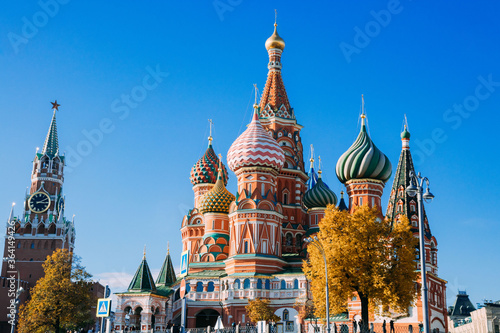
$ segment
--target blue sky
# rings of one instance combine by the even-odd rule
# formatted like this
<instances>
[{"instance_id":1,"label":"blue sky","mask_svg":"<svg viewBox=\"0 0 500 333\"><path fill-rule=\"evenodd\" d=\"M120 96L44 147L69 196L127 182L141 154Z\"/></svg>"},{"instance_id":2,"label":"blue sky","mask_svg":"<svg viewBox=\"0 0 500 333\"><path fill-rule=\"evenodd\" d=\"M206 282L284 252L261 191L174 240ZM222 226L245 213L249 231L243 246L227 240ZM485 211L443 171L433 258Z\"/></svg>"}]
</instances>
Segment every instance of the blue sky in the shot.
<instances>
[{"instance_id":1,"label":"blue sky","mask_svg":"<svg viewBox=\"0 0 500 333\"><path fill-rule=\"evenodd\" d=\"M155 272L160 268L169 242L174 261L180 261L180 225L183 214L194 204L188 172L207 147L208 119L214 119L214 149L225 157L228 149L250 120L253 83L262 89L267 75L267 54L263 43L272 34L275 7L278 11L279 34L287 41L282 60L284 82L299 123L303 125L302 140L305 147L313 143L323 162L324 179L338 195L342 187L334 173L337 158L352 144L359 130L360 95L364 93L371 137L396 167L401 149L400 134L406 113L412 137L411 146L417 169L430 179L435 201L426 207L433 234L438 238L439 275L448 281L448 303L452 302L458 289L467 290L473 302L500 298L499 267L496 257L500 225L495 209L499 182L495 171L499 162L495 130L499 120L500 88L498 1L378 1L334 2L219 0L215 1L161 1L121 2L74 1L46 2L6 2L0 12L0 128L3 189L0 193L0 208L7 219L12 201L21 206L30 178L31 162L37 146L42 146L51 119L50 101L57 99L61 106L57 116L60 146L69 155L65 178L66 216L76 215L77 238L76 251L92 274L118 291L123 290L139 264L146 243L148 262ZM234 192L236 187L234 174L230 173L229 189ZM384 205L392 182L387 183ZM133 94L136 100L127 101L125 96Z\"/></svg>"}]
</instances>

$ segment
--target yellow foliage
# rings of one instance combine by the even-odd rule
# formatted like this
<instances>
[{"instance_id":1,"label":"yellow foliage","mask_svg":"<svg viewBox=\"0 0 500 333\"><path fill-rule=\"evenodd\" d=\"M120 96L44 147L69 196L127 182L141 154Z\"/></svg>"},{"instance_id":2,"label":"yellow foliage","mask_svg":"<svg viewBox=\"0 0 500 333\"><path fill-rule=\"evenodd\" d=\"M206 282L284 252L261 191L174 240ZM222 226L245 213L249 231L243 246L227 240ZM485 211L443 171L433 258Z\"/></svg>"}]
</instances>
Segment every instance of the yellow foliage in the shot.
<instances>
[{"instance_id":1,"label":"yellow foliage","mask_svg":"<svg viewBox=\"0 0 500 333\"><path fill-rule=\"evenodd\" d=\"M78 329L83 327L91 321L91 307L95 301L90 290L90 276L67 249L58 249L52 255L48 256L43 265L45 276L40 279L31 291L31 298L20 310L19 333L65 332L70 329Z\"/></svg>"},{"instance_id":2,"label":"yellow foliage","mask_svg":"<svg viewBox=\"0 0 500 333\"><path fill-rule=\"evenodd\" d=\"M249 300L248 306L245 307L247 314L251 321L255 323L259 321L271 321L275 322L280 321L281 318L279 316L275 315L273 309L269 305L271 300L268 299L257 299L253 300Z\"/></svg>"},{"instance_id":3,"label":"yellow foliage","mask_svg":"<svg viewBox=\"0 0 500 333\"><path fill-rule=\"evenodd\" d=\"M330 302L330 314L344 312L347 308L347 302L356 293L360 298L362 306L362 316L363 322L368 323L368 305L373 307L381 305L405 312L412 303L415 296L414 281L418 280L415 268L415 252L416 240L410 230L408 220L404 218L392 228L388 222L380 218L378 209L365 206L358 207L352 214L346 211L341 211L330 205L325 212L325 216L319 224L320 230L317 235L319 241L323 246L327 261L329 294ZM310 258L303 266L306 276L312 281L311 288L315 305L315 314L321 318L325 318L325 277L324 260L320 251L314 246L310 245L307 249Z\"/></svg>"}]
</instances>

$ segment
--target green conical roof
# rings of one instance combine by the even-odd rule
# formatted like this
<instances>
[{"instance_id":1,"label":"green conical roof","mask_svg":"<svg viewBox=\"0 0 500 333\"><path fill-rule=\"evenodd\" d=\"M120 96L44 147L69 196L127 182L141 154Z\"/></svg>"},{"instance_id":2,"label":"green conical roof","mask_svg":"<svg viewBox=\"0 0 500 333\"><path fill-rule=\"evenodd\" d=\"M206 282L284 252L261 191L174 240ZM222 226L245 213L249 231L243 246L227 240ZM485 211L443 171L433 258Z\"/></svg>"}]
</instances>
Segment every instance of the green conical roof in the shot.
<instances>
[{"instance_id":1,"label":"green conical roof","mask_svg":"<svg viewBox=\"0 0 500 333\"><path fill-rule=\"evenodd\" d=\"M59 147L58 144L58 139L56 121L56 108L54 108L54 112L53 115L47 136L45 140L44 145L42 150L42 154L46 154L51 158L58 154Z\"/></svg>"},{"instance_id":2,"label":"green conical roof","mask_svg":"<svg viewBox=\"0 0 500 333\"><path fill-rule=\"evenodd\" d=\"M157 285L161 285L168 286L172 285L176 280L176 277L174 269L171 258L169 252L168 252L157 279L156 282Z\"/></svg>"},{"instance_id":3,"label":"green conical roof","mask_svg":"<svg viewBox=\"0 0 500 333\"><path fill-rule=\"evenodd\" d=\"M146 260L145 254L143 259L130 284L128 288L128 292L156 292L156 287L153 278Z\"/></svg>"}]
</instances>

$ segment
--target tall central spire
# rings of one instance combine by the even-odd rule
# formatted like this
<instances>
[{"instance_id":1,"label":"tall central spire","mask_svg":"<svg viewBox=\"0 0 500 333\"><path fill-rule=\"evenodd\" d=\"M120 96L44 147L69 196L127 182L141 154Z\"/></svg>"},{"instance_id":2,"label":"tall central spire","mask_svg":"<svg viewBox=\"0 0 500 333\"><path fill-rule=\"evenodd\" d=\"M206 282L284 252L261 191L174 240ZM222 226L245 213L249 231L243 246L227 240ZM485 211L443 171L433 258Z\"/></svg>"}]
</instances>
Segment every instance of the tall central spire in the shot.
<instances>
[{"instance_id":1,"label":"tall central spire","mask_svg":"<svg viewBox=\"0 0 500 333\"><path fill-rule=\"evenodd\" d=\"M53 107L53 115L47 136L42 150L42 154L46 154L51 158L58 154L59 147L58 144L58 139L56 121L56 112L58 109L59 105L56 100L55 102L51 103Z\"/></svg>"},{"instance_id":2,"label":"tall central spire","mask_svg":"<svg viewBox=\"0 0 500 333\"><path fill-rule=\"evenodd\" d=\"M269 59L268 68L269 70L267 79L260 103L260 118L277 117L288 119L295 119L293 112L293 110L290 105L282 78L281 73L282 64L281 63L281 56L285 46L284 40L278 35L277 28L277 23L274 24L274 32L266 41L265 45L269 55Z\"/></svg>"}]
</instances>

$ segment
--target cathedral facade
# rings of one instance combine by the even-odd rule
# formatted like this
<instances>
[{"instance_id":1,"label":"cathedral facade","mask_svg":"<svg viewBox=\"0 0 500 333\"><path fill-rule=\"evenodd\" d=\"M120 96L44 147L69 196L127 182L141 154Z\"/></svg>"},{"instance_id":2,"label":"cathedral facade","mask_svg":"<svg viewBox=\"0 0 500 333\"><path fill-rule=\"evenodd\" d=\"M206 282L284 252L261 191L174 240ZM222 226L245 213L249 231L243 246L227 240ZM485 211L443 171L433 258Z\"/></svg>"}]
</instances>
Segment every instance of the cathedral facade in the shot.
<instances>
[{"instance_id":1,"label":"cathedral facade","mask_svg":"<svg viewBox=\"0 0 500 333\"><path fill-rule=\"evenodd\" d=\"M304 238L316 233L328 205L351 211L357 206L366 205L379 208L383 218L381 199L385 185L393 173L390 161L373 143L368 133L363 112L361 130L353 145L339 158L336 168L337 178L346 186L347 204L342 195L340 200L321 178L321 169L315 171L312 156L306 173L303 154L304 148L300 134L302 129L290 104L282 77L282 55L286 42L278 35L276 25L274 32L265 44L269 56L267 81L260 102L254 105L253 117L247 128L232 144L227 154L227 167L223 164L222 156L216 154L210 136L207 150L191 169L190 177L194 198L194 206L183 218L180 228L182 240L182 261L180 274L175 278L169 254L155 283L144 258L127 292L118 294L115 330L122 330L133 325L143 330L168 327L168 321L188 328L214 326L219 315L224 325L249 322L245 309L249 299L262 298L269 299L271 306L279 317L278 332L302 332L306 323L300 311L311 297L309 283L302 271L302 263L307 255ZM403 215L408 215L414 234L418 238L418 218L415 200L406 195L405 189L409 184L409 172L414 171L409 146L410 135L406 127L401 136L403 146L395 177L385 218L392 224ZM431 323L432 328L446 331L446 282L438 277L437 242L424 215ZM421 303L419 299L407 313L393 318L398 326L414 325L415 330L423 320ZM354 297L349 301L348 312L331 319L349 325L361 315L360 302ZM237 192L233 194L226 189L229 174L228 167L237 179ZM371 315L377 326L386 318Z\"/></svg>"}]
</instances>

